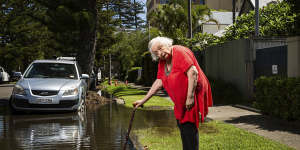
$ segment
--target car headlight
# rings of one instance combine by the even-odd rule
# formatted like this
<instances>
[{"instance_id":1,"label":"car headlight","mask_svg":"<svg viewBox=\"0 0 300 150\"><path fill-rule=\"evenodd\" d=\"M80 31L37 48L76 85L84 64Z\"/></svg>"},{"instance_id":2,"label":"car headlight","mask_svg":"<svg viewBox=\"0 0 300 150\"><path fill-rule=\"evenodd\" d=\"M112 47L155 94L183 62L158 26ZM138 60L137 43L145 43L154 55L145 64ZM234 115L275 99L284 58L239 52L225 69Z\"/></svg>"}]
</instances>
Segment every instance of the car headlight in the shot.
<instances>
[{"instance_id":1,"label":"car headlight","mask_svg":"<svg viewBox=\"0 0 300 150\"><path fill-rule=\"evenodd\" d=\"M76 89L69 89L64 91L63 96L67 96L76 95L78 94L78 88L74 88Z\"/></svg>"},{"instance_id":2,"label":"car headlight","mask_svg":"<svg viewBox=\"0 0 300 150\"><path fill-rule=\"evenodd\" d=\"M13 88L13 92L14 96L15 94L22 95L26 95L26 93L23 87L19 85L15 85L15 87Z\"/></svg>"}]
</instances>

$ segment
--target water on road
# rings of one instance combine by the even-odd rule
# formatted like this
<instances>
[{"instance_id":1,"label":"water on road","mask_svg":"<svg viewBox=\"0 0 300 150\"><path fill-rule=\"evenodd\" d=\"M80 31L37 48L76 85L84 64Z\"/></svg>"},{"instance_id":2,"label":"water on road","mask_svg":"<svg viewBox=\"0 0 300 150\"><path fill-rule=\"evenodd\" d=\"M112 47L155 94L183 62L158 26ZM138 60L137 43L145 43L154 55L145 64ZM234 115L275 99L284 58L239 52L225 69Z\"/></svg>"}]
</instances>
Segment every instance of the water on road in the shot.
<instances>
[{"instance_id":1,"label":"water on road","mask_svg":"<svg viewBox=\"0 0 300 150\"><path fill-rule=\"evenodd\" d=\"M111 150L119 150L123 147L132 109L114 103L110 103L105 105L99 105L95 107L88 108L86 112L81 113L75 112L77 113L43 114L37 113L25 114L27 113L19 114L13 114L9 111L8 107L4 105L0 105L0 150L23 149L88 149ZM173 114L173 111L161 111L137 110L135 116L132 130L142 128L149 128L158 126L163 127L168 127L176 125Z\"/></svg>"}]
</instances>

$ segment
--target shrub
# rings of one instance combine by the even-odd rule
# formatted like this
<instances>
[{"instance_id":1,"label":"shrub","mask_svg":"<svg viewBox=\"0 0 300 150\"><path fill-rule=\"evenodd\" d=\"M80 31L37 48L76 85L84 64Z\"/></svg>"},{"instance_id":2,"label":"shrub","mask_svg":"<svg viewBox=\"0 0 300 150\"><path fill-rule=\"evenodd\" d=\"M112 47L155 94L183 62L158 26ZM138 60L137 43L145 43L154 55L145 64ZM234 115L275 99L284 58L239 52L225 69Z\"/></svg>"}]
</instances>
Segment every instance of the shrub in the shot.
<instances>
[{"instance_id":1,"label":"shrub","mask_svg":"<svg viewBox=\"0 0 300 150\"><path fill-rule=\"evenodd\" d=\"M263 113L281 118L287 120L299 120L300 116L300 78L290 78L270 77L261 77L255 81L255 104L254 106L261 110Z\"/></svg>"},{"instance_id":2,"label":"shrub","mask_svg":"<svg viewBox=\"0 0 300 150\"><path fill-rule=\"evenodd\" d=\"M128 72L127 80L130 82L136 82L138 77L138 70L142 68L140 67L132 67Z\"/></svg>"},{"instance_id":3,"label":"shrub","mask_svg":"<svg viewBox=\"0 0 300 150\"><path fill-rule=\"evenodd\" d=\"M143 57L143 61L142 68L143 68L141 80L140 78L139 83L140 84L147 86L151 86L156 79L157 71L158 62L156 61L157 62L152 61L152 58L150 52L148 51L149 52L145 52L142 57Z\"/></svg>"},{"instance_id":4,"label":"shrub","mask_svg":"<svg viewBox=\"0 0 300 150\"><path fill-rule=\"evenodd\" d=\"M211 85L213 100L214 105L229 104L235 104L243 102L242 95L240 91L238 90L236 86L231 83L223 81L224 80L219 79L215 79L209 78L210 83Z\"/></svg>"}]
</instances>

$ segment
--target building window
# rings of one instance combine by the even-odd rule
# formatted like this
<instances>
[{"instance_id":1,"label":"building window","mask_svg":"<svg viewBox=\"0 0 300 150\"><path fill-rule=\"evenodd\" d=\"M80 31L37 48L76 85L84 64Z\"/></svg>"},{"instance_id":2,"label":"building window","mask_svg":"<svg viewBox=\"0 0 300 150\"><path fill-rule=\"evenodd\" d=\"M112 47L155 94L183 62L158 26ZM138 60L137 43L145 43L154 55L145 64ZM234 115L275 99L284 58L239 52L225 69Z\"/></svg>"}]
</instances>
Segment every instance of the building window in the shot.
<instances>
[{"instance_id":1,"label":"building window","mask_svg":"<svg viewBox=\"0 0 300 150\"><path fill-rule=\"evenodd\" d=\"M169 0L160 0L160 4L168 4L169 2Z\"/></svg>"}]
</instances>

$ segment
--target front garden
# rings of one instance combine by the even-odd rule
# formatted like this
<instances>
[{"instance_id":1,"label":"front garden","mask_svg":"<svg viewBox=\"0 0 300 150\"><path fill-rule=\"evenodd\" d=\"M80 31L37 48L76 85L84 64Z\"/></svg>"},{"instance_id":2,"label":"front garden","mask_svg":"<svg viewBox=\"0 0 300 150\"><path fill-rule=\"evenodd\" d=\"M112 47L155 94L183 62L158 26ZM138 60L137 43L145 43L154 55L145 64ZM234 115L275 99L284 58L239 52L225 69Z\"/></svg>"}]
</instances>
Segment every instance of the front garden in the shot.
<instances>
[{"instance_id":1,"label":"front garden","mask_svg":"<svg viewBox=\"0 0 300 150\"><path fill-rule=\"evenodd\" d=\"M199 130L199 140L200 148L198 149L211 150L220 149L224 150L241 149L245 150L262 149L266 149L270 150L274 149L288 150L293 149L274 141L265 138L228 124L218 121L211 121L200 125ZM181 143L179 130L175 127L158 127L135 130L133 124L133 129L132 133L136 135L141 145L153 150L168 150L181 149ZM130 86L123 83L116 84L113 82L110 86L107 81L101 84L102 90L103 90L125 100L126 107L132 107L132 102L141 99L146 93L146 91L136 89ZM172 102L165 98L155 96L148 101L142 109L150 109L160 107L161 110L168 109L173 106ZM161 132L166 131L168 132Z\"/></svg>"}]
</instances>

